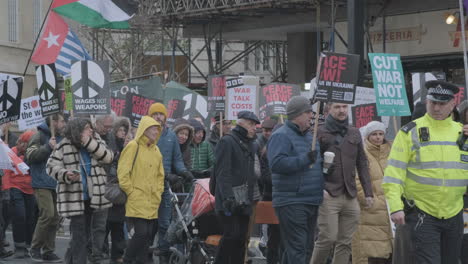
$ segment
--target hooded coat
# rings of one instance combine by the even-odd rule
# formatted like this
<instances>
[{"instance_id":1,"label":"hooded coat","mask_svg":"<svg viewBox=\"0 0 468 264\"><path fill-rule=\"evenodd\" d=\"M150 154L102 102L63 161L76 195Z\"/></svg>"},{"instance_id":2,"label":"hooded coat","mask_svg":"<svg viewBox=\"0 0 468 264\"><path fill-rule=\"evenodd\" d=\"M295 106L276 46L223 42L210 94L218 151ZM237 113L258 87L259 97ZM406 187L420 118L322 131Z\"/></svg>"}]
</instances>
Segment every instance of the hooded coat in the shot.
<instances>
[{"instance_id":1,"label":"hooded coat","mask_svg":"<svg viewBox=\"0 0 468 264\"><path fill-rule=\"evenodd\" d=\"M128 134L130 128L129 119L123 118L115 122L113 129L108 137L108 145L114 152L114 159L111 165L110 165L107 177L108 181L117 181L117 167L120 155L124 147L124 139L117 138L116 134L119 128L123 126L126 130ZM113 222L121 222L125 221L125 205L118 204L114 204L108 211L108 221Z\"/></svg>"},{"instance_id":2,"label":"hooded coat","mask_svg":"<svg viewBox=\"0 0 468 264\"><path fill-rule=\"evenodd\" d=\"M32 187L35 188L55 190L57 185L56 180L48 175L46 171L46 164L48 159L52 152L52 148L50 147L49 142L51 136L51 132L45 121L42 124L37 127L38 131L29 141L28 146L26 150L25 159L30 168L30 174L32 178ZM61 136L56 136L57 143L59 143L61 139Z\"/></svg>"},{"instance_id":3,"label":"hooded coat","mask_svg":"<svg viewBox=\"0 0 468 264\"><path fill-rule=\"evenodd\" d=\"M190 145L192 141L194 133L194 129L193 128L186 120L182 119L177 119L173 125L173 127L172 128L177 137L177 133L183 129L187 129L189 132L188 138L186 142L185 143L181 145L179 144L184 164L187 170L191 170L192 166L192 161L191 154Z\"/></svg>"},{"instance_id":4,"label":"hooded coat","mask_svg":"<svg viewBox=\"0 0 468 264\"><path fill-rule=\"evenodd\" d=\"M365 208L365 196L361 185L357 184L357 198L361 205L360 223L354 235L352 243L352 264L368 264L368 258L381 258L388 259L392 253L392 248L393 238L384 192L381 186L384 175L384 170L387 165L387 161L391 148L391 144L387 141L382 145L378 146L371 143L366 138L365 143L365 152L369 161L369 170L374 197L374 203L372 208Z\"/></svg>"},{"instance_id":5,"label":"hooded coat","mask_svg":"<svg viewBox=\"0 0 468 264\"><path fill-rule=\"evenodd\" d=\"M127 194L126 211L126 216L131 217L147 219L154 219L158 218L158 210L161 200L161 196L164 189L164 170L162 156L156 144L161 134L162 128L158 122L148 116L144 116L141 120L136 133L135 139L129 142L122 152L119 160L117 173L120 187ZM158 137L155 142L150 143L148 138L144 134L145 130L152 126L157 126L159 131Z\"/></svg>"},{"instance_id":6,"label":"hooded coat","mask_svg":"<svg viewBox=\"0 0 468 264\"><path fill-rule=\"evenodd\" d=\"M85 205L83 197L84 192L82 178L77 181L72 182L65 174L69 171L76 170L80 171L80 151L76 146L72 144L70 138L63 138L51 155L47 162L46 168L48 174L58 182L57 193L57 206L59 214L64 217L74 216L84 214ZM112 162L113 158L113 152L106 146L105 142L96 135L96 138L90 137L87 143L82 146L91 156L91 172L87 181L88 191L90 198L90 207L97 210L108 208L112 205L108 200L104 198L106 179L106 172L103 166Z\"/></svg>"},{"instance_id":7,"label":"hooded coat","mask_svg":"<svg viewBox=\"0 0 468 264\"><path fill-rule=\"evenodd\" d=\"M207 170L212 168L214 164L214 153L211 144L205 141L206 133L205 129L202 124L198 121L194 119L190 119L189 122L194 129L194 133L203 130L203 135L202 142L198 144L193 143L192 141L191 146L192 170L199 172ZM193 175L196 177L198 175Z\"/></svg>"}]
</instances>

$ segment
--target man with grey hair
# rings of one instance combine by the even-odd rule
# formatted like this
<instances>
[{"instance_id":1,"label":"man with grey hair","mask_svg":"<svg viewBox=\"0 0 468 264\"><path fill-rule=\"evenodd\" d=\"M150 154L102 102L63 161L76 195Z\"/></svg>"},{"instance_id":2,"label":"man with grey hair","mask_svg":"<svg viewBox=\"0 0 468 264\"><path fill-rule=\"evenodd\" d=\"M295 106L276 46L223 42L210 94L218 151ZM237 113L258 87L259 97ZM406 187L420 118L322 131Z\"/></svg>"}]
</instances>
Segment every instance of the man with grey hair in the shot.
<instances>
[{"instance_id":1,"label":"man with grey hair","mask_svg":"<svg viewBox=\"0 0 468 264\"><path fill-rule=\"evenodd\" d=\"M301 96L294 96L289 101L286 108L288 119L283 126L275 131L268 142L267 151L268 159L272 174L272 182L273 186L272 195L273 206L279 219L280 234L284 249L281 263L294 264L308 264L312 253L314 232L318 213L318 206L322 203L323 195L323 179L319 144L314 145L316 150L312 150L312 135L310 128L313 115L309 99Z\"/></svg>"},{"instance_id":2,"label":"man with grey hair","mask_svg":"<svg viewBox=\"0 0 468 264\"><path fill-rule=\"evenodd\" d=\"M96 115L95 118L95 122L94 127L95 131L99 134L102 139L107 143L107 138L109 134L113 127L113 123L115 119L116 115L112 110L111 114L107 115Z\"/></svg>"},{"instance_id":3,"label":"man with grey hair","mask_svg":"<svg viewBox=\"0 0 468 264\"><path fill-rule=\"evenodd\" d=\"M215 150L214 178L216 183L215 194L215 209L221 220L224 232L218 250L215 262L216 264L237 263L244 263L244 259L249 222L253 207L254 201L254 191L256 187L256 179L254 167L256 153L257 149L255 141L256 135L256 124L260 123L257 117L254 113L247 111L242 111L238 113L238 119L236 127L227 135L221 138L218 143Z\"/></svg>"}]
</instances>

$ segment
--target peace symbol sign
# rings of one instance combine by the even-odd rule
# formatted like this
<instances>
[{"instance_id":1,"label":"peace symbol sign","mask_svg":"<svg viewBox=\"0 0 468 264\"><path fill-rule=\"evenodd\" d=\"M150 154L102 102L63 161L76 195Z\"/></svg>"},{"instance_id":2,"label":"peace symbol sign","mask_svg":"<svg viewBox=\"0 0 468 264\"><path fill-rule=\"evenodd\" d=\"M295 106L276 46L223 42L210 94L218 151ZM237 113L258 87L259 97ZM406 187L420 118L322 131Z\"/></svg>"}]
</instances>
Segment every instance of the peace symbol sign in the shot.
<instances>
[{"instance_id":1,"label":"peace symbol sign","mask_svg":"<svg viewBox=\"0 0 468 264\"><path fill-rule=\"evenodd\" d=\"M4 81L0 90L0 109L1 111L5 111L9 109L15 103L16 103L19 91L19 88L17 82L13 79L9 79Z\"/></svg>"},{"instance_id":2,"label":"peace symbol sign","mask_svg":"<svg viewBox=\"0 0 468 264\"><path fill-rule=\"evenodd\" d=\"M101 89L103 89L105 82L104 72L98 64L92 61L86 60L88 61L80 61L73 64L71 68L72 74L72 86L74 91L74 95L80 98L91 98L95 97L99 94Z\"/></svg>"},{"instance_id":3,"label":"peace symbol sign","mask_svg":"<svg viewBox=\"0 0 468 264\"><path fill-rule=\"evenodd\" d=\"M39 67L37 67L36 72L36 76L38 83L40 100L47 101L55 98L56 90L56 79L54 71L51 67L50 65L42 65Z\"/></svg>"}]
</instances>

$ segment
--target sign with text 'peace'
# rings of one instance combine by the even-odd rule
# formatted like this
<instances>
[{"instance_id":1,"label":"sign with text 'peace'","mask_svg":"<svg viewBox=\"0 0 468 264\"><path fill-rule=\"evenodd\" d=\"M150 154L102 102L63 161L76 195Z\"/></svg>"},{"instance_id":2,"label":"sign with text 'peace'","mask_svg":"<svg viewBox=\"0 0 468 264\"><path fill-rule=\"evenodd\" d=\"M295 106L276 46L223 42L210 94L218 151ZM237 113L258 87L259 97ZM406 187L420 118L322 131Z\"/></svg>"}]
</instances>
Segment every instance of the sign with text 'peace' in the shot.
<instances>
[{"instance_id":1,"label":"sign with text 'peace'","mask_svg":"<svg viewBox=\"0 0 468 264\"><path fill-rule=\"evenodd\" d=\"M36 67L36 78L38 86L38 91L42 112L42 116L46 117L59 112L60 110L58 91L57 86L56 70L54 64L49 64L47 65L41 65Z\"/></svg>"},{"instance_id":2,"label":"sign with text 'peace'","mask_svg":"<svg viewBox=\"0 0 468 264\"><path fill-rule=\"evenodd\" d=\"M110 114L110 98L109 75L109 61L99 61L99 62L87 60L85 61L79 61L74 63L71 67L71 74L73 98L73 109L76 114Z\"/></svg>"},{"instance_id":3,"label":"sign with text 'peace'","mask_svg":"<svg viewBox=\"0 0 468 264\"><path fill-rule=\"evenodd\" d=\"M317 88L316 99L320 101L341 103L348 104L353 104L355 100L355 88L358 81L359 73L359 55L351 54L345 54L326 52L321 55L320 71Z\"/></svg>"},{"instance_id":4,"label":"sign with text 'peace'","mask_svg":"<svg viewBox=\"0 0 468 264\"><path fill-rule=\"evenodd\" d=\"M399 54L369 53L368 56L372 69L372 73L376 98L376 103L379 116L407 116L412 115L410 111L405 86L405 82L401 62Z\"/></svg>"}]
</instances>

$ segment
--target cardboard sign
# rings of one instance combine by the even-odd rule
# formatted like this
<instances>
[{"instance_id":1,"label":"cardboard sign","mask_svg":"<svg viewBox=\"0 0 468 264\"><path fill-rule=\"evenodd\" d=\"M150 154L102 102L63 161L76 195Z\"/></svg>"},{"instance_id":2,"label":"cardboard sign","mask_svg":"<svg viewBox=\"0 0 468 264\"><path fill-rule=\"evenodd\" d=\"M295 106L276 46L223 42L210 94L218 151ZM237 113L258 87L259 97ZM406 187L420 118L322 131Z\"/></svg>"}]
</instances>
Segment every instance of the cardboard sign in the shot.
<instances>
[{"instance_id":1,"label":"cardboard sign","mask_svg":"<svg viewBox=\"0 0 468 264\"><path fill-rule=\"evenodd\" d=\"M23 83L23 77L18 78L11 78L4 81L0 84L0 124L18 120L20 117L20 110L22 93Z\"/></svg>"},{"instance_id":2,"label":"cardboard sign","mask_svg":"<svg viewBox=\"0 0 468 264\"><path fill-rule=\"evenodd\" d=\"M41 109L39 101L39 96L33 96L21 100L21 110L20 119L18 120L18 124L19 130L23 131L29 129L34 128L38 126L44 122L44 118L43 118Z\"/></svg>"},{"instance_id":3,"label":"cardboard sign","mask_svg":"<svg viewBox=\"0 0 468 264\"><path fill-rule=\"evenodd\" d=\"M253 77L247 78L243 77L241 78L237 78L226 80L226 103L225 120L237 120L237 116L238 112L243 111L250 111L256 113L257 111L257 88L259 85L259 80L257 77Z\"/></svg>"},{"instance_id":4,"label":"cardboard sign","mask_svg":"<svg viewBox=\"0 0 468 264\"><path fill-rule=\"evenodd\" d=\"M366 104L358 105L351 107L352 114L353 118L353 124L356 128L360 128L366 126L369 122L374 121L381 121L381 117L377 115L377 111L375 102L372 104Z\"/></svg>"},{"instance_id":5,"label":"cardboard sign","mask_svg":"<svg viewBox=\"0 0 468 264\"><path fill-rule=\"evenodd\" d=\"M317 89L316 99L321 101L341 103L350 104L354 104L355 94L355 87L358 81L359 73L359 55L349 54L343 54L327 52L324 55L322 59Z\"/></svg>"},{"instance_id":6,"label":"cardboard sign","mask_svg":"<svg viewBox=\"0 0 468 264\"><path fill-rule=\"evenodd\" d=\"M283 83L272 83L267 85L260 88L259 99L259 118L263 121L266 117L270 117L273 115L286 115L286 105L290 98L297 95L300 95L300 89L299 85Z\"/></svg>"},{"instance_id":7,"label":"cardboard sign","mask_svg":"<svg viewBox=\"0 0 468 264\"><path fill-rule=\"evenodd\" d=\"M131 106L126 108L125 116L129 118L130 122L133 127L138 127L139 124L142 117L148 114L148 110L153 103L157 102L158 101L154 99L150 99L143 96L138 95L131 93L127 93L127 100L126 105Z\"/></svg>"},{"instance_id":8,"label":"cardboard sign","mask_svg":"<svg viewBox=\"0 0 468 264\"><path fill-rule=\"evenodd\" d=\"M216 112L216 113L225 111L225 105L226 83L226 76L208 76L208 104L207 111L210 112Z\"/></svg>"},{"instance_id":9,"label":"cardboard sign","mask_svg":"<svg viewBox=\"0 0 468 264\"><path fill-rule=\"evenodd\" d=\"M38 86L38 91L42 112L42 116L46 117L59 112L60 110L59 98L58 94L56 73L55 64L50 64L48 65L41 65L36 67L36 78Z\"/></svg>"},{"instance_id":10,"label":"cardboard sign","mask_svg":"<svg viewBox=\"0 0 468 264\"><path fill-rule=\"evenodd\" d=\"M110 114L110 99L109 76L109 61L104 61L98 62L87 60L85 61L78 61L71 66L72 89L73 93L73 109L76 114L90 114L94 115L99 114Z\"/></svg>"},{"instance_id":11,"label":"cardboard sign","mask_svg":"<svg viewBox=\"0 0 468 264\"><path fill-rule=\"evenodd\" d=\"M407 116L411 115L405 88L405 82L400 58L400 54L369 53L369 60L372 67L372 72L378 112L378 116Z\"/></svg>"},{"instance_id":12,"label":"cardboard sign","mask_svg":"<svg viewBox=\"0 0 468 264\"><path fill-rule=\"evenodd\" d=\"M174 122L176 120L183 117L184 112L186 104L186 101L178 99L172 99L168 101L167 108L167 123L171 126Z\"/></svg>"}]
</instances>

